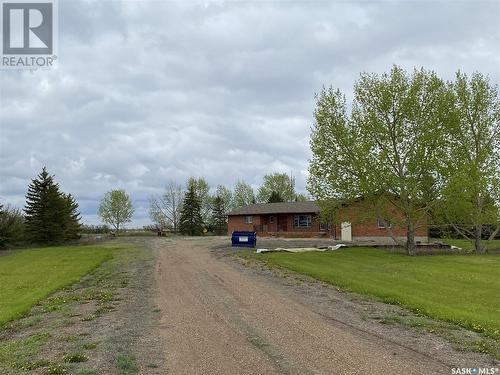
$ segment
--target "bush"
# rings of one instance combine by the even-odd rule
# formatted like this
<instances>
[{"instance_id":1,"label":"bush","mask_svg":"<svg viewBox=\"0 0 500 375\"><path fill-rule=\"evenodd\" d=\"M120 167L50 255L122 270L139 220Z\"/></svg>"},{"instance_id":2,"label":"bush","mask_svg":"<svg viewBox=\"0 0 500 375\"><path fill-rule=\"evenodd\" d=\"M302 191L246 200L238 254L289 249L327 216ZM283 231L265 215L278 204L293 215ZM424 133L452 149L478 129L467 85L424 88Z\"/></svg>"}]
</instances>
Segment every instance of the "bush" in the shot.
<instances>
[{"instance_id":1,"label":"bush","mask_svg":"<svg viewBox=\"0 0 500 375\"><path fill-rule=\"evenodd\" d=\"M18 209L13 208L7 205L7 206L0 205L0 248L5 248L9 246L24 241L24 228L25 226L24 217L21 211Z\"/></svg>"},{"instance_id":2,"label":"bush","mask_svg":"<svg viewBox=\"0 0 500 375\"><path fill-rule=\"evenodd\" d=\"M107 234L111 232L110 227L107 225L82 225L80 228L80 232L84 234Z\"/></svg>"}]
</instances>

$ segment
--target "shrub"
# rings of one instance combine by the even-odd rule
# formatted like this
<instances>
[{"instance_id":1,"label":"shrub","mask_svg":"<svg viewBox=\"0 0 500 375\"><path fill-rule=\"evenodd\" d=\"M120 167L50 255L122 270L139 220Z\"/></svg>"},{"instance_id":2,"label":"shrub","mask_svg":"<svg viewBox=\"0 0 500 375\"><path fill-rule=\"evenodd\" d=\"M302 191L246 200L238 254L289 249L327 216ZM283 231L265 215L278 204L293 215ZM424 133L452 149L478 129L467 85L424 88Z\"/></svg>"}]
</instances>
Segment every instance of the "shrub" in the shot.
<instances>
[{"instance_id":1,"label":"shrub","mask_svg":"<svg viewBox=\"0 0 500 375\"><path fill-rule=\"evenodd\" d=\"M7 206L0 205L0 248L4 248L10 245L21 242L24 238L24 217L20 210Z\"/></svg>"}]
</instances>

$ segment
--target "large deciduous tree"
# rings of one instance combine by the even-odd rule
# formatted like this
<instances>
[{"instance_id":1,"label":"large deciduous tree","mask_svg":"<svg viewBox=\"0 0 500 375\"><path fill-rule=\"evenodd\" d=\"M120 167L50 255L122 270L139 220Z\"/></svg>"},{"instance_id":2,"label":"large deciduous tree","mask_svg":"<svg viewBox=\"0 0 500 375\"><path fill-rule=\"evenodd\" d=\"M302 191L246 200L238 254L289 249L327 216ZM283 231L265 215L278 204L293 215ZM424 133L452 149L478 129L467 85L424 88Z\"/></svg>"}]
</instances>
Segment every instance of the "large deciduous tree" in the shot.
<instances>
[{"instance_id":1,"label":"large deciduous tree","mask_svg":"<svg viewBox=\"0 0 500 375\"><path fill-rule=\"evenodd\" d=\"M203 232L203 225L204 223L201 212L201 201L197 194L196 188L195 184L188 184L188 188L186 194L185 192L181 213L179 227L181 233L192 236L197 235L201 235Z\"/></svg>"},{"instance_id":2,"label":"large deciduous tree","mask_svg":"<svg viewBox=\"0 0 500 375\"><path fill-rule=\"evenodd\" d=\"M262 184L258 191L257 200L260 202L268 202L273 192L277 193L283 200L287 202L291 202L295 200L295 179L285 173L272 173L264 176Z\"/></svg>"},{"instance_id":3,"label":"large deciduous tree","mask_svg":"<svg viewBox=\"0 0 500 375\"><path fill-rule=\"evenodd\" d=\"M184 198L184 193L181 186L173 182L168 183L164 192L161 196L152 196L150 199L150 208L149 212L150 218L158 229L162 230L168 228L172 229L174 233L178 231L183 198Z\"/></svg>"},{"instance_id":4,"label":"large deciduous tree","mask_svg":"<svg viewBox=\"0 0 500 375\"><path fill-rule=\"evenodd\" d=\"M493 239L499 230L500 222L500 105L497 88L490 83L488 78L479 73L475 73L469 78L464 74L458 72L455 80L450 86L453 97L454 107L454 116L449 129L450 140L448 157L443 169L444 186L439 207L438 217L444 218L444 224L450 224L461 235L472 242L477 253L483 253L487 250L481 239L486 225L493 225L493 229L489 239Z\"/></svg>"},{"instance_id":5,"label":"large deciduous tree","mask_svg":"<svg viewBox=\"0 0 500 375\"><path fill-rule=\"evenodd\" d=\"M415 232L420 225L424 225L432 203L428 196L436 180L435 175L443 153L444 137L450 103L445 84L432 72L417 69L410 75L395 65L389 74L362 74L355 86L355 96L352 109L348 111L345 98L338 89L323 89L317 97L317 105L314 113L315 123L312 130L311 145L313 156L310 162L308 188L313 196L321 202L347 202L361 197L373 205L374 212L381 219L405 226L407 240L403 243L393 236L394 240L405 246L409 255L415 255ZM403 221L391 213L395 210L403 214Z\"/></svg>"},{"instance_id":6,"label":"large deciduous tree","mask_svg":"<svg viewBox=\"0 0 500 375\"><path fill-rule=\"evenodd\" d=\"M25 230L27 239L31 242L41 244L57 244L62 243L68 240L77 238L80 227L80 215L78 211L78 204L70 194L65 194L61 192L59 186L54 180L54 176L50 175L45 167L44 167L39 175L30 183L26 196L26 204L24 209L26 226Z\"/></svg>"},{"instance_id":7,"label":"large deciduous tree","mask_svg":"<svg viewBox=\"0 0 500 375\"><path fill-rule=\"evenodd\" d=\"M98 214L104 222L114 227L115 232L118 235L121 225L131 221L134 211L133 205L127 193L121 189L115 189L107 192L101 201Z\"/></svg>"},{"instance_id":8,"label":"large deciduous tree","mask_svg":"<svg viewBox=\"0 0 500 375\"><path fill-rule=\"evenodd\" d=\"M255 197L253 189L250 185L243 181L237 181L234 188L233 201L233 208L237 208L254 203L255 203Z\"/></svg>"},{"instance_id":9,"label":"large deciduous tree","mask_svg":"<svg viewBox=\"0 0 500 375\"><path fill-rule=\"evenodd\" d=\"M232 191L223 185L218 185L216 189L215 199L217 196L221 198L223 205L223 211L226 215L233 207L233 195Z\"/></svg>"}]
</instances>

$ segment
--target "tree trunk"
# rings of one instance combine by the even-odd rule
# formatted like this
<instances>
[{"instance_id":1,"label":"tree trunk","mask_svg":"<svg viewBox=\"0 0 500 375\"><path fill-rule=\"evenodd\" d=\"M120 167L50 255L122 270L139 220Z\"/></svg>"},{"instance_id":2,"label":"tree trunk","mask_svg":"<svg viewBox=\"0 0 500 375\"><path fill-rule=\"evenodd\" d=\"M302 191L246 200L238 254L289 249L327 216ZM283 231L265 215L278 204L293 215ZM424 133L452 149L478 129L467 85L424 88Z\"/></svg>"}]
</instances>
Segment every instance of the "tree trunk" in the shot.
<instances>
[{"instance_id":1,"label":"tree trunk","mask_svg":"<svg viewBox=\"0 0 500 375\"><path fill-rule=\"evenodd\" d=\"M406 243L402 241L399 241L395 235L394 234L391 227L387 225L386 226L386 231L392 239L395 242L396 246L405 247L406 245Z\"/></svg>"},{"instance_id":2,"label":"tree trunk","mask_svg":"<svg viewBox=\"0 0 500 375\"><path fill-rule=\"evenodd\" d=\"M118 236L119 228L119 223L117 223L115 227L116 229L116 236Z\"/></svg>"},{"instance_id":3,"label":"tree trunk","mask_svg":"<svg viewBox=\"0 0 500 375\"><path fill-rule=\"evenodd\" d=\"M471 241L471 239L467 234L467 233L459 228L455 223L451 223L451 225L459 235L460 235L468 241Z\"/></svg>"},{"instance_id":4,"label":"tree trunk","mask_svg":"<svg viewBox=\"0 0 500 375\"><path fill-rule=\"evenodd\" d=\"M499 231L500 231L500 226L499 224L491 234L488 239L488 241L490 241L494 240L494 239Z\"/></svg>"},{"instance_id":5,"label":"tree trunk","mask_svg":"<svg viewBox=\"0 0 500 375\"><path fill-rule=\"evenodd\" d=\"M475 233L474 244L475 250L477 254L484 254L485 250L481 246L482 233L483 229L483 224L481 216L480 216L483 211L483 200L481 196L481 194L478 194L476 198L476 208L477 216L474 225L474 235Z\"/></svg>"},{"instance_id":6,"label":"tree trunk","mask_svg":"<svg viewBox=\"0 0 500 375\"><path fill-rule=\"evenodd\" d=\"M415 233L415 226L411 218L407 217L407 240L406 245L407 255L413 256L416 255Z\"/></svg>"},{"instance_id":7,"label":"tree trunk","mask_svg":"<svg viewBox=\"0 0 500 375\"><path fill-rule=\"evenodd\" d=\"M486 249L481 246L482 229L482 225L480 225L480 224L475 226L475 233L474 244L475 250L477 254L484 254Z\"/></svg>"}]
</instances>

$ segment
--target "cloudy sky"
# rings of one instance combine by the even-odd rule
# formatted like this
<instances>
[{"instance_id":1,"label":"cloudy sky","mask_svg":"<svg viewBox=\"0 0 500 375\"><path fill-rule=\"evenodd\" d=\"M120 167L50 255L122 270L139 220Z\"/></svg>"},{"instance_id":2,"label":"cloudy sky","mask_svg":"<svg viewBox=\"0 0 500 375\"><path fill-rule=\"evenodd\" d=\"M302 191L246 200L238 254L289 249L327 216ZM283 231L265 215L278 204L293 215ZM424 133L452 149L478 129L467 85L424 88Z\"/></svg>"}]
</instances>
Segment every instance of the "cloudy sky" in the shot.
<instances>
[{"instance_id":1,"label":"cloudy sky","mask_svg":"<svg viewBox=\"0 0 500 375\"><path fill-rule=\"evenodd\" d=\"M204 176L211 185L223 184L232 187L239 178L257 187L267 172L292 172L296 177L298 190L305 191L309 151L308 143L315 95L324 84L339 87L349 96L360 72L385 72L396 63L408 69L423 66L450 80L458 69L469 73L477 70L488 74L494 83L500 83L500 1L235 1L99 1L59 0L59 66L49 71L0 71L0 200L22 208L28 182L46 165L64 190L76 195L86 223L97 223L96 211L100 199L108 189L125 188L138 208L132 226L147 224L147 197L160 192L168 180L183 183L190 176Z\"/></svg>"}]
</instances>

